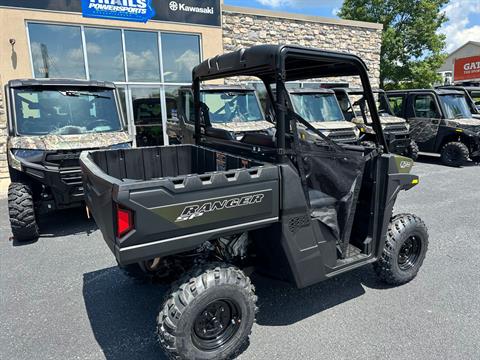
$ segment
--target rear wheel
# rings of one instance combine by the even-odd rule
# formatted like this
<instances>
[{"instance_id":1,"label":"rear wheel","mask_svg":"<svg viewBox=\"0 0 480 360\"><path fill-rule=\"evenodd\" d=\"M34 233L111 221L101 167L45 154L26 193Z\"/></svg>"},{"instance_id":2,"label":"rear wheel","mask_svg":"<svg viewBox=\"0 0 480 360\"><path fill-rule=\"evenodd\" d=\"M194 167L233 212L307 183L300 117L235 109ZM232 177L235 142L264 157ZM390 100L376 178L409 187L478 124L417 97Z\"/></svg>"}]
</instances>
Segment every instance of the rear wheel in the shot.
<instances>
[{"instance_id":1,"label":"rear wheel","mask_svg":"<svg viewBox=\"0 0 480 360\"><path fill-rule=\"evenodd\" d=\"M396 285L400 285L408 282L415 278L425 258L428 246L428 232L426 226L422 220L416 216L411 214L402 214L394 217L389 225L385 247L382 256L374 265L375 271L381 280L389 284Z\"/></svg>"},{"instance_id":2,"label":"rear wheel","mask_svg":"<svg viewBox=\"0 0 480 360\"><path fill-rule=\"evenodd\" d=\"M254 293L254 288L249 279L241 270L224 264L216 265L209 264L198 268L184 278L167 299L157 319L157 332L162 346L171 359L225 359L232 358L241 351L247 343L255 318L256 306L256 297Z\"/></svg>"},{"instance_id":3,"label":"rear wheel","mask_svg":"<svg viewBox=\"0 0 480 360\"><path fill-rule=\"evenodd\" d=\"M469 151L468 147L464 144L460 142L449 142L442 147L441 152L441 160L444 164L448 166L459 167L463 166L468 160L469 156Z\"/></svg>"},{"instance_id":4,"label":"rear wheel","mask_svg":"<svg viewBox=\"0 0 480 360\"><path fill-rule=\"evenodd\" d=\"M28 184L17 182L13 182L9 185L8 194L8 203L11 228L14 238L18 241L31 241L37 239L39 236L39 231L36 218L33 197L31 188Z\"/></svg>"},{"instance_id":5,"label":"rear wheel","mask_svg":"<svg viewBox=\"0 0 480 360\"><path fill-rule=\"evenodd\" d=\"M417 143L413 140L412 139L409 145L406 149L404 155L410 158L415 161L418 159L419 153L419 148Z\"/></svg>"}]
</instances>

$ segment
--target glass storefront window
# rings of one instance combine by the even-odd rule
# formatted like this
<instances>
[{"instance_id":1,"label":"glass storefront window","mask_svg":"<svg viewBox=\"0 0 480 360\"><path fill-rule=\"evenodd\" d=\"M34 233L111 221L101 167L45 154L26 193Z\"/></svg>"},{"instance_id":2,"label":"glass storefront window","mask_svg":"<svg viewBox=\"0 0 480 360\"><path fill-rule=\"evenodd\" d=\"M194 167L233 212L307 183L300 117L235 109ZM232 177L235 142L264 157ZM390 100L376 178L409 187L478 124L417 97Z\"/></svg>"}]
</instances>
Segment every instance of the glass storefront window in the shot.
<instances>
[{"instance_id":1,"label":"glass storefront window","mask_svg":"<svg viewBox=\"0 0 480 360\"><path fill-rule=\"evenodd\" d=\"M160 88L134 88L131 90L132 96L133 117L136 128L136 138L137 146L148 146L163 145L162 109L160 93Z\"/></svg>"},{"instance_id":2,"label":"glass storefront window","mask_svg":"<svg viewBox=\"0 0 480 360\"><path fill-rule=\"evenodd\" d=\"M51 25L34 23L30 23L28 26L34 74L35 78L68 78L85 79L86 77L84 53L82 43L81 28L77 26Z\"/></svg>"},{"instance_id":3,"label":"glass storefront window","mask_svg":"<svg viewBox=\"0 0 480 360\"><path fill-rule=\"evenodd\" d=\"M158 41L158 33L154 32L130 31L125 31L126 54L128 77L129 82L160 82L160 67Z\"/></svg>"},{"instance_id":4,"label":"glass storefront window","mask_svg":"<svg viewBox=\"0 0 480 360\"><path fill-rule=\"evenodd\" d=\"M114 81L125 82L124 56L123 55L121 30L92 28L85 28L86 47L87 52L90 78L95 80Z\"/></svg>"},{"instance_id":5,"label":"glass storefront window","mask_svg":"<svg viewBox=\"0 0 480 360\"><path fill-rule=\"evenodd\" d=\"M180 86L165 86L166 111L167 115L167 133L170 140L170 144L180 142L181 134L182 130L178 118L178 108L177 108Z\"/></svg>"},{"instance_id":6,"label":"glass storefront window","mask_svg":"<svg viewBox=\"0 0 480 360\"><path fill-rule=\"evenodd\" d=\"M35 78L67 78L88 79L115 82L118 88L121 104L130 131L137 134L137 146L148 146L163 145L164 139L162 120L165 114L167 125L166 134L174 143L178 126L177 101L180 86L190 86L192 69L201 61L201 39L200 35L101 27L92 26L27 23ZM195 112L189 98L188 105L189 116Z\"/></svg>"},{"instance_id":7,"label":"glass storefront window","mask_svg":"<svg viewBox=\"0 0 480 360\"><path fill-rule=\"evenodd\" d=\"M126 89L123 87L118 87L117 86L120 100L120 103L125 121L126 123L127 121L127 109L126 96L127 98Z\"/></svg>"},{"instance_id":8,"label":"glass storefront window","mask_svg":"<svg viewBox=\"0 0 480 360\"><path fill-rule=\"evenodd\" d=\"M184 83L190 83L192 80L192 71L194 67L200 63L200 43L199 36L195 35L185 35L179 34L161 33L162 41L163 72L165 82Z\"/></svg>"}]
</instances>

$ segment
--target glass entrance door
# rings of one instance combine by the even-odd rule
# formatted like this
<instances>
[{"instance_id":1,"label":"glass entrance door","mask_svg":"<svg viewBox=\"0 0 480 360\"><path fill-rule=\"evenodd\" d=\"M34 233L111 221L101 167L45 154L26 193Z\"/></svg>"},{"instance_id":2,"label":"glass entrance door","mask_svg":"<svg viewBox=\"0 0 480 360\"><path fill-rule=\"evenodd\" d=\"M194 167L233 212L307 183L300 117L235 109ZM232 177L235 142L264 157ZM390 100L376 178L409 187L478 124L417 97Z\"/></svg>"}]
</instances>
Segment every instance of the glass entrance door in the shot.
<instances>
[{"instance_id":1,"label":"glass entrance door","mask_svg":"<svg viewBox=\"0 0 480 360\"><path fill-rule=\"evenodd\" d=\"M129 87L131 103L130 109L130 114L132 121L136 145L140 147L148 146L165 145L166 143L163 134L163 109L161 89L160 87Z\"/></svg>"}]
</instances>

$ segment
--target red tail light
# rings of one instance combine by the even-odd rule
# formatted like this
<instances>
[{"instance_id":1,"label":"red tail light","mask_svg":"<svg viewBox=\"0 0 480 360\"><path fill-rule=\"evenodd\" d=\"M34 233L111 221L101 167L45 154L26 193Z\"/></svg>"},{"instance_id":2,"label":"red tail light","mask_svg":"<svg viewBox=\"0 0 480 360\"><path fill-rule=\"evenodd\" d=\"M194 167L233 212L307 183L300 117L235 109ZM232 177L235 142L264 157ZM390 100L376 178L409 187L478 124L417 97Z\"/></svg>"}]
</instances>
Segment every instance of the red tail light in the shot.
<instances>
[{"instance_id":1,"label":"red tail light","mask_svg":"<svg viewBox=\"0 0 480 360\"><path fill-rule=\"evenodd\" d=\"M117 237L120 238L126 235L134 229L133 212L130 210L121 207L117 205Z\"/></svg>"}]
</instances>

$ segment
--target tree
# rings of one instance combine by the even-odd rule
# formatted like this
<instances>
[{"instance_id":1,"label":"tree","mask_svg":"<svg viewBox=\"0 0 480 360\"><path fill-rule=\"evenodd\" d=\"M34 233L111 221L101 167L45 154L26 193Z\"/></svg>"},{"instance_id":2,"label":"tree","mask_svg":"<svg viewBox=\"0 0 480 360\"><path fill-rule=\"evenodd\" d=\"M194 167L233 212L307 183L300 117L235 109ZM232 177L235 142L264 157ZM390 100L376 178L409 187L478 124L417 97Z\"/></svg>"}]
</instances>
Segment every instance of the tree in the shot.
<instances>
[{"instance_id":1,"label":"tree","mask_svg":"<svg viewBox=\"0 0 480 360\"><path fill-rule=\"evenodd\" d=\"M379 23L383 24L380 75L380 83L383 88L390 89L394 88L431 87L433 83L441 79L437 72L446 56L443 52L445 45L445 36L436 32L447 20L445 13L440 10L447 4L449 0L345 0L338 15L342 18L346 19Z\"/></svg>"}]
</instances>

